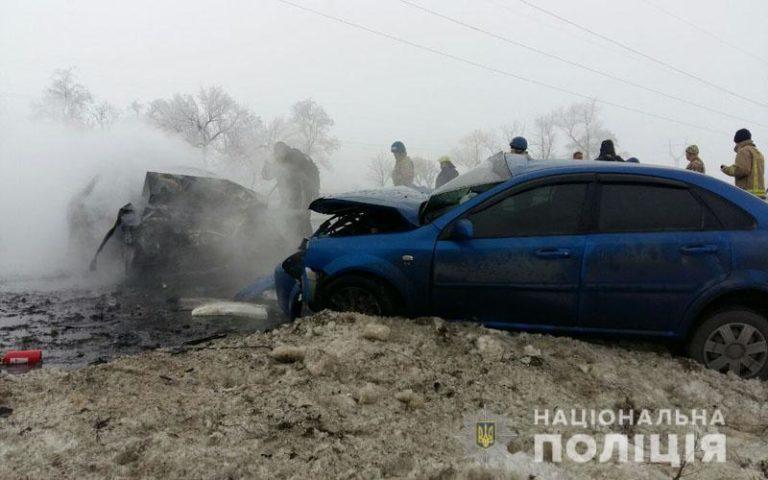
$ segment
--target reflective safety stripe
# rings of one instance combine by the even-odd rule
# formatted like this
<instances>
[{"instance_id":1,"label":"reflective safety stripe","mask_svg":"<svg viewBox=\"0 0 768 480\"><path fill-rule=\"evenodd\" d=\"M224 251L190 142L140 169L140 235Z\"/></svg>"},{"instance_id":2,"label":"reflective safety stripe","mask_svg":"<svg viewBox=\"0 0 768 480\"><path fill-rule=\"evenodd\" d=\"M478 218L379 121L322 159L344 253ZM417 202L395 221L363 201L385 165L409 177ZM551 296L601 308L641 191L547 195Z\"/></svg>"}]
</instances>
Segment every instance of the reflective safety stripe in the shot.
<instances>
[{"instance_id":1,"label":"reflective safety stripe","mask_svg":"<svg viewBox=\"0 0 768 480\"><path fill-rule=\"evenodd\" d=\"M752 189L749 190L750 193L765 199L766 193L765 189L759 189L758 173L756 161L753 154L752 156L752 168L753 182Z\"/></svg>"}]
</instances>

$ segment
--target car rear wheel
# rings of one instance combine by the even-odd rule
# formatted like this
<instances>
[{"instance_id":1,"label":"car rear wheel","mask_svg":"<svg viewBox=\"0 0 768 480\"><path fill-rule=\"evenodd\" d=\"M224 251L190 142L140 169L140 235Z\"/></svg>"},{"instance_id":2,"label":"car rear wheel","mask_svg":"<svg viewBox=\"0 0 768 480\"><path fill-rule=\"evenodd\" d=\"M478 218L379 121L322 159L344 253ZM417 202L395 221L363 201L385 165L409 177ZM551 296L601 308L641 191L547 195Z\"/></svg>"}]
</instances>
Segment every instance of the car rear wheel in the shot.
<instances>
[{"instance_id":1,"label":"car rear wheel","mask_svg":"<svg viewBox=\"0 0 768 480\"><path fill-rule=\"evenodd\" d=\"M331 281L324 290L325 291L323 304L324 308L342 312L355 312L369 315L386 316L395 315L398 311L394 297L387 286L377 280L363 276L355 275L349 275Z\"/></svg>"},{"instance_id":2,"label":"car rear wheel","mask_svg":"<svg viewBox=\"0 0 768 480\"><path fill-rule=\"evenodd\" d=\"M768 320L763 316L753 311L737 307L717 311L699 326L689 344L689 355L709 368L725 373L730 372L745 378L768 378Z\"/></svg>"}]
</instances>

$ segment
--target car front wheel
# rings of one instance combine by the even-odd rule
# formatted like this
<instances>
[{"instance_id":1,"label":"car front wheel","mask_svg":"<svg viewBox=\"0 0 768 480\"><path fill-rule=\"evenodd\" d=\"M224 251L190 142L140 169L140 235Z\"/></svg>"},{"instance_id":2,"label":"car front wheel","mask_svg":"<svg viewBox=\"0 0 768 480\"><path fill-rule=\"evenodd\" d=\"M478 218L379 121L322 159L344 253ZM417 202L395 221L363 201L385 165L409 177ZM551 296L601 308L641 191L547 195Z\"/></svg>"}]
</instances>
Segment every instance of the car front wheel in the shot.
<instances>
[{"instance_id":1,"label":"car front wheel","mask_svg":"<svg viewBox=\"0 0 768 480\"><path fill-rule=\"evenodd\" d=\"M331 281L324 290L323 306L328 309L343 312L355 312L369 315L384 316L396 315L397 311L395 300L387 287L379 281L365 276L355 275L349 275Z\"/></svg>"},{"instance_id":2,"label":"car front wheel","mask_svg":"<svg viewBox=\"0 0 768 480\"><path fill-rule=\"evenodd\" d=\"M708 367L723 373L731 372L744 378L768 378L768 320L763 316L751 310L735 307L717 311L699 326L689 344L689 353L691 357Z\"/></svg>"}]
</instances>

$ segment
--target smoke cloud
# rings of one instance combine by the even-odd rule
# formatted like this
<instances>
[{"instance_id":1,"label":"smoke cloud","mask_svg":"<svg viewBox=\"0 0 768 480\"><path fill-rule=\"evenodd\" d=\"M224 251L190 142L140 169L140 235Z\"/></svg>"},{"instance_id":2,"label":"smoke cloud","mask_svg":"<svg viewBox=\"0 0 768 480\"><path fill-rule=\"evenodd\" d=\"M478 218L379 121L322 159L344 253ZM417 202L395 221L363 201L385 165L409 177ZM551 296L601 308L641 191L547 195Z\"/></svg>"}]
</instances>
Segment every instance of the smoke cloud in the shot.
<instances>
[{"instance_id":1,"label":"smoke cloud","mask_svg":"<svg viewBox=\"0 0 768 480\"><path fill-rule=\"evenodd\" d=\"M171 170L179 166L202 167L200 153L179 140L173 139L139 122L126 121L116 124L109 130L75 130L58 125L5 119L2 126L3 139L0 143L0 237L0 278L85 272L88 266L81 253L70 244L68 224L68 208L73 198L96 178L94 187L84 204L96 243L114 222L118 208L140 197L145 171L150 170Z\"/></svg>"}]
</instances>

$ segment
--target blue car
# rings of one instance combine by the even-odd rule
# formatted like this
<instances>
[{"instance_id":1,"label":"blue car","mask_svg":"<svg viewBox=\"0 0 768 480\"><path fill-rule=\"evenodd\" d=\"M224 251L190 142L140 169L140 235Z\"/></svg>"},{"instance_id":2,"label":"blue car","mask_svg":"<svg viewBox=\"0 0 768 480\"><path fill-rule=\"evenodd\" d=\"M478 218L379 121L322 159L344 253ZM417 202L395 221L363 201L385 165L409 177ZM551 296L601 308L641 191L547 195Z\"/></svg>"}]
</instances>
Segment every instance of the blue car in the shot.
<instances>
[{"instance_id":1,"label":"blue car","mask_svg":"<svg viewBox=\"0 0 768 480\"><path fill-rule=\"evenodd\" d=\"M331 216L294 254L276 268L275 279L280 305L289 316L297 316L303 309L353 311L375 315L434 316L479 322L490 327L556 333L654 337L683 343L691 357L714 369L747 377L768 377L768 205L756 197L711 177L678 169L614 162L537 162L512 154L498 154L427 196L409 189L392 189L321 198L312 203L310 209Z\"/></svg>"}]
</instances>

